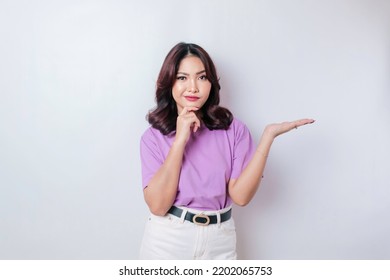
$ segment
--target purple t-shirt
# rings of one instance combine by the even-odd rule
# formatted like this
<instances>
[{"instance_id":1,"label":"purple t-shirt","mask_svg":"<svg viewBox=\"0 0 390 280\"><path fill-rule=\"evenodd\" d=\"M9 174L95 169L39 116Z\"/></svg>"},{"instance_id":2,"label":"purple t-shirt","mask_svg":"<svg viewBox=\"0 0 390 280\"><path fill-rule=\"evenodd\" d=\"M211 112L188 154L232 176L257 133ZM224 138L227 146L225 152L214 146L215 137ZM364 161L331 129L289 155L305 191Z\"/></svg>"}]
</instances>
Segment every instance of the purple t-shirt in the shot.
<instances>
[{"instance_id":1,"label":"purple t-shirt","mask_svg":"<svg viewBox=\"0 0 390 280\"><path fill-rule=\"evenodd\" d=\"M191 134L185 148L179 181L177 195L173 205L202 210L219 210L231 205L232 202L227 192L227 182L231 179L237 178L250 160L255 150L255 146L249 130L243 123L236 119L234 119L228 130L210 130L203 125L199 128L197 132ZM161 134L159 130L150 127L143 134L140 145L142 169L142 178L143 188L147 187L151 179L163 163L175 138L175 132L168 135Z\"/></svg>"}]
</instances>

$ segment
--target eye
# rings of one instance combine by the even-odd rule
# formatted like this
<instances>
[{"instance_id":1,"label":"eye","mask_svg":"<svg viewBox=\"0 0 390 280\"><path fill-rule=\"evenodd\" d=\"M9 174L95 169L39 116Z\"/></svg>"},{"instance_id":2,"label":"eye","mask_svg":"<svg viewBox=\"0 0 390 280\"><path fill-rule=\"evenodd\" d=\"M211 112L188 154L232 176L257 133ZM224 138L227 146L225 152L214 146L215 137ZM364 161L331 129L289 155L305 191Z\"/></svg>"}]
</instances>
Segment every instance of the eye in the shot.
<instances>
[{"instance_id":1,"label":"eye","mask_svg":"<svg viewBox=\"0 0 390 280\"><path fill-rule=\"evenodd\" d=\"M175 79L183 81L187 79L186 78L185 76L177 76L177 78Z\"/></svg>"},{"instance_id":2,"label":"eye","mask_svg":"<svg viewBox=\"0 0 390 280\"><path fill-rule=\"evenodd\" d=\"M198 78L201 80L208 80L206 75L203 75Z\"/></svg>"}]
</instances>

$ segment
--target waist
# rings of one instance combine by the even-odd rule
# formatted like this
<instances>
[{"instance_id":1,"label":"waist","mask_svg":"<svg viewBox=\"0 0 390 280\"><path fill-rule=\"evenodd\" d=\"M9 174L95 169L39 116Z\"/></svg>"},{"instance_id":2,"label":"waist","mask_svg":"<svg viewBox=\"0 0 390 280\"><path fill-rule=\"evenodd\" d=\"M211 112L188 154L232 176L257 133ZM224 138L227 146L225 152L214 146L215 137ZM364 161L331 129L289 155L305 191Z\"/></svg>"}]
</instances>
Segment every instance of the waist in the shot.
<instances>
[{"instance_id":1,"label":"waist","mask_svg":"<svg viewBox=\"0 0 390 280\"><path fill-rule=\"evenodd\" d=\"M168 211L168 213L173 215L184 220L186 220L195 224L203 226L206 226L210 224L215 224L222 223L229 220L231 218L232 210L231 206L220 210L212 211L205 211L176 206L172 206Z\"/></svg>"}]
</instances>

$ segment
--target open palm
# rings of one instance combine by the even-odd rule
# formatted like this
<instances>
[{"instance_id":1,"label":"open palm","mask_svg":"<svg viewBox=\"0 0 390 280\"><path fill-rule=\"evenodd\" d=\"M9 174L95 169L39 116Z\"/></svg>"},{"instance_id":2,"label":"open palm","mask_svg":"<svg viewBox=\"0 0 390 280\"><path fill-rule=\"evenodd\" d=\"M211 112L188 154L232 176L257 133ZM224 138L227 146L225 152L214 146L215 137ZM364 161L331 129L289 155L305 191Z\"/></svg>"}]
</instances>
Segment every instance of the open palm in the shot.
<instances>
[{"instance_id":1,"label":"open palm","mask_svg":"<svg viewBox=\"0 0 390 280\"><path fill-rule=\"evenodd\" d=\"M265 129L265 133L266 133L274 138L291 130L299 127L304 125L313 123L315 121L312 119L301 119L296 121L288 122L276 123L267 125Z\"/></svg>"}]
</instances>

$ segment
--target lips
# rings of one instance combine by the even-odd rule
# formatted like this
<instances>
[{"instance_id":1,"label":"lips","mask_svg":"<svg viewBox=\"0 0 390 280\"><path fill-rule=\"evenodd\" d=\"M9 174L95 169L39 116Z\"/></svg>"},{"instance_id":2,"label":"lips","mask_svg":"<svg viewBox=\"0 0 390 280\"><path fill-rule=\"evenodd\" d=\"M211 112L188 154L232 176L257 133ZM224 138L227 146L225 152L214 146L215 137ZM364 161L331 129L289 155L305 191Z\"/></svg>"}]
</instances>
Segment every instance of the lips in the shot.
<instances>
[{"instance_id":1,"label":"lips","mask_svg":"<svg viewBox=\"0 0 390 280\"><path fill-rule=\"evenodd\" d=\"M185 96L185 99L191 102L195 102L195 101L199 100L199 97L193 96Z\"/></svg>"}]
</instances>

